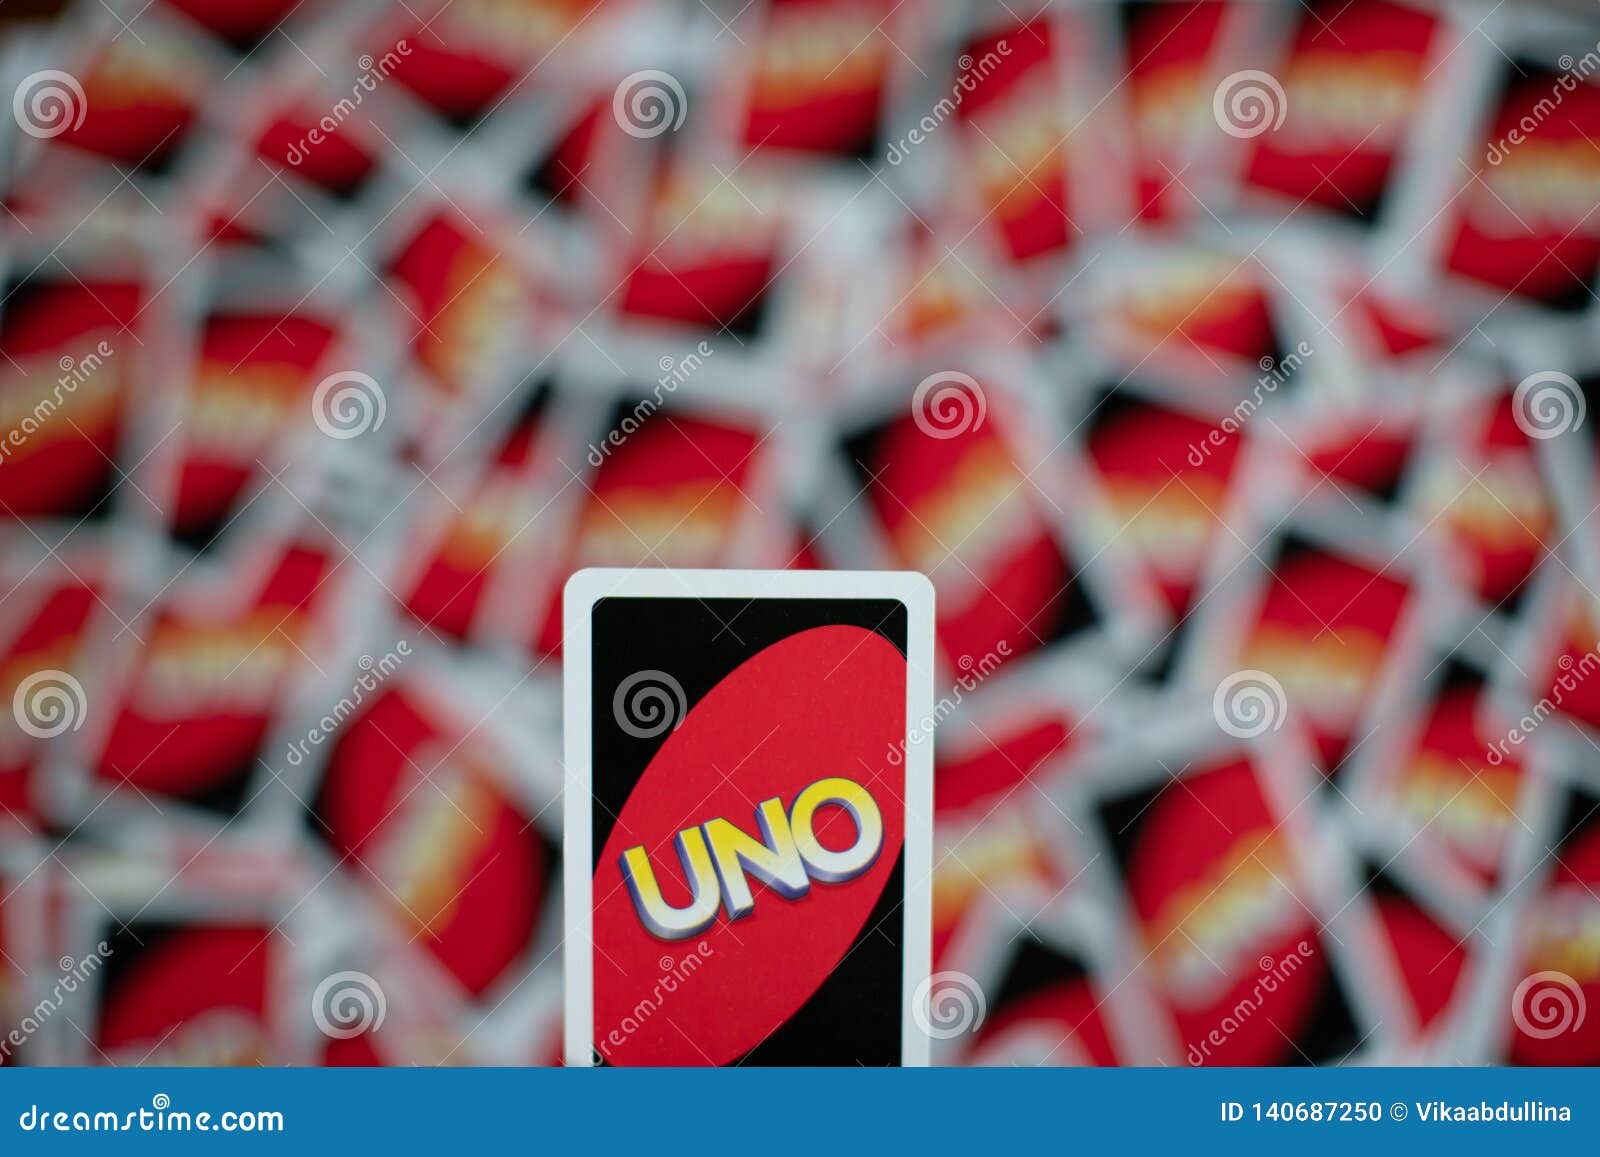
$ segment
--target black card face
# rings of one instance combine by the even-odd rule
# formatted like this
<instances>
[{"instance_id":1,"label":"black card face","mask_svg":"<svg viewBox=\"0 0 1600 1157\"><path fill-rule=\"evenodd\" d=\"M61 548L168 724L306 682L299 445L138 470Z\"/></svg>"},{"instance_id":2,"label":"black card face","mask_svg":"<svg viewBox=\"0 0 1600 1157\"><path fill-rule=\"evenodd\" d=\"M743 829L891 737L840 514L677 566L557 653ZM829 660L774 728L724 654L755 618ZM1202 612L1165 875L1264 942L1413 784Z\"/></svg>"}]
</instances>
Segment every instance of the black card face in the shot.
<instances>
[{"instance_id":1,"label":"black card face","mask_svg":"<svg viewBox=\"0 0 1600 1157\"><path fill-rule=\"evenodd\" d=\"M922 1063L927 1043L909 1016L911 996L928 970L929 749L907 726L931 693L931 592L918 576L781 572L589 571L569 583L565 645L569 781L567 863L586 863L593 873L568 872L568 951L568 1062L631 1065L771 1064L792 1065Z\"/></svg>"}]
</instances>

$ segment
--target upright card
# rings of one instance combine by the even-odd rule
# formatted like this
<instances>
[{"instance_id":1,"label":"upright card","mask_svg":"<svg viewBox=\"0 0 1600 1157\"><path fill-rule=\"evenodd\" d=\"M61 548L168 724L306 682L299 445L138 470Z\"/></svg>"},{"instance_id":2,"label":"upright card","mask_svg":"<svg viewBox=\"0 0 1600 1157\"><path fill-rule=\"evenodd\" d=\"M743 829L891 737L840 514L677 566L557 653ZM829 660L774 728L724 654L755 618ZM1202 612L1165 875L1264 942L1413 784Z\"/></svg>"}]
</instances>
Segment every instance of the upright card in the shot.
<instances>
[{"instance_id":1,"label":"upright card","mask_svg":"<svg viewBox=\"0 0 1600 1157\"><path fill-rule=\"evenodd\" d=\"M566 952L566 1059L573 1065L921 1065L927 1061L929 1039L913 1002L927 1002L931 933L931 741L934 595L926 578L913 573L643 570L581 570L568 582L564 596Z\"/></svg>"}]
</instances>

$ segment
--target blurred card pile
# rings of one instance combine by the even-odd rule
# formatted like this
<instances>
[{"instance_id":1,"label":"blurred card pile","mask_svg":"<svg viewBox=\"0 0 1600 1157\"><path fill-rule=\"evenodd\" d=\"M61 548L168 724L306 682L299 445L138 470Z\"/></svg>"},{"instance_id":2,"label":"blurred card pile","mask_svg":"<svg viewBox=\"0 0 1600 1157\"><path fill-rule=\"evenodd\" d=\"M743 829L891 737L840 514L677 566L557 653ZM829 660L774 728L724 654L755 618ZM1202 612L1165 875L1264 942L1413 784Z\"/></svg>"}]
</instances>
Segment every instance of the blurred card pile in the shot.
<instances>
[{"instance_id":1,"label":"blurred card pile","mask_svg":"<svg viewBox=\"0 0 1600 1157\"><path fill-rule=\"evenodd\" d=\"M560 1049L560 584L584 565L922 570L938 595L937 745L934 981L927 1016L943 1064L1600 1063L1600 296L1600 16L1531 4L1364 0L1019 4L904 0L128 0L91 0L8 32L0 63L12 110L0 136L0 1061L10 1064L555 1064Z\"/></svg>"}]
</instances>

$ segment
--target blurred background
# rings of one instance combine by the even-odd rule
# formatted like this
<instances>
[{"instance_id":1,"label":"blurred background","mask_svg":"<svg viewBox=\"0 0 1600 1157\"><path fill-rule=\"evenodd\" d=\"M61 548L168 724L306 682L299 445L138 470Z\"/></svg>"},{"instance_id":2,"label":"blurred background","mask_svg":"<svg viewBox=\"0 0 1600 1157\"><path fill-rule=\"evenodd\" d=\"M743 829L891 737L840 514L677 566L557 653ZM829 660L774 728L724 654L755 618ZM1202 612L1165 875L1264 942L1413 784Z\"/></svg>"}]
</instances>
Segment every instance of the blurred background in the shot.
<instances>
[{"instance_id":1,"label":"blurred background","mask_svg":"<svg viewBox=\"0 0 1600 1157\"><path fill-rule=\"evenodd\" d=\"M560 584L582 565L891 568L926 572L938 590L934 1048L940 1064L1600 1063L1600 630L1596 383L1600 381L1600 15L1593 6L1374 0L974 4L911 0L154 0L5 4L0 129L0 893L0 1060L7 1064L557 1064L560 1051Z\"/></svg>"}]
</instances>

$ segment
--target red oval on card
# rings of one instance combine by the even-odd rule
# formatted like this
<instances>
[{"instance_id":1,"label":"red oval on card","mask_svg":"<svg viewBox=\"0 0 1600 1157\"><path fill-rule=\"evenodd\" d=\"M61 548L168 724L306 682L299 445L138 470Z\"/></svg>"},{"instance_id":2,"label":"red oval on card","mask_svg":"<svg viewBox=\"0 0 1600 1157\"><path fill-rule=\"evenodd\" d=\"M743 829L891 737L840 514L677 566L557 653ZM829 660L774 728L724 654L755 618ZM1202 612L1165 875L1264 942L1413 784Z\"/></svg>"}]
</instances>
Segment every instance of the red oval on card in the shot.
<instances>
[{"instance_id":1,"label":"red oval on card","mask_svg":"<svg viewBox=\"0 0 1600 1157\"><path fill-rule=\"evenodd\" d=\"M594 879L594 1044L602 1057L618 1065L694 1065L727 1063L755 1047L803 1006L851 947L881 895L900 853L904 831L903 772L888 756L905 735L906 663L900 652L883 636L852 625L808 629L772 644L739 666L700 700L647 766L605 844ZM832 775L850 779L868 790L883 817L883 850L862 874L839 884L813 880L804 896L790 900L750 877L755 910L733 923L721 909L708 931L681 941L662 940L644 929L621 873L618 860L629 847L646 846L667 903L683 906L691 894L673 844L677 833L720 816L759 839L756 808L761 801L779 796L787 811L804 787ZM849 846L857 831L845 810L829 805L816 814L817 839L834 851Z\"/></svg>"}]
</instances>

